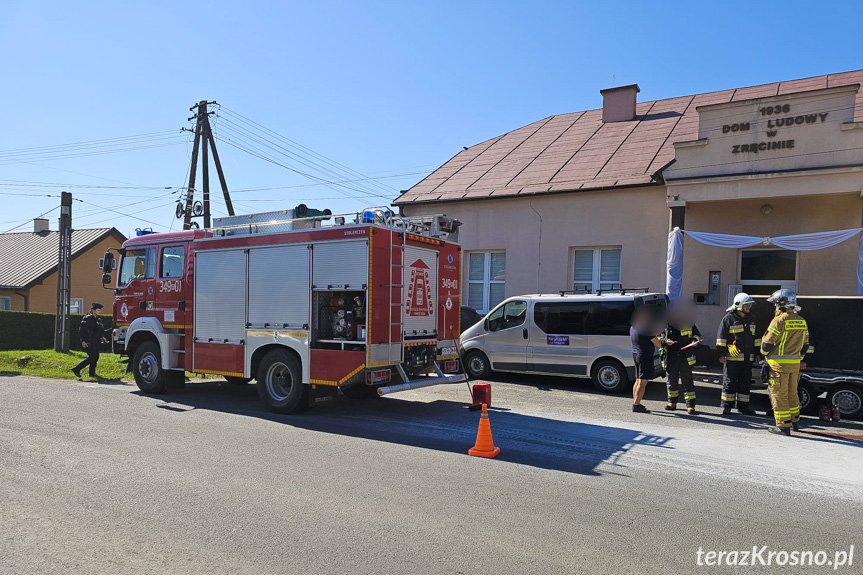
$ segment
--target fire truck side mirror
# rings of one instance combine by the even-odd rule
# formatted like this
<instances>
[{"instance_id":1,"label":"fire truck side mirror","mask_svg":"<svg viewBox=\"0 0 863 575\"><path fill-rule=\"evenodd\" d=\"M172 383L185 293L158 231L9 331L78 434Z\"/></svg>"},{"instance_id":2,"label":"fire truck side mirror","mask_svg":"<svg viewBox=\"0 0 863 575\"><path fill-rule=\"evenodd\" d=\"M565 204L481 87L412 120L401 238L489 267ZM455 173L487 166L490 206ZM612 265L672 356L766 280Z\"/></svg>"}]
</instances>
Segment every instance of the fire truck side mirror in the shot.
<instances>
[{"instance_id":1,"label":"fire truck side mirror","mask_svg":"<svg viewBox=\"0 0 863 575\"><path fill-rule=\"evenodd\" d=\"M108 274L116 268L114 255L110 252L106 252L102 260L101 265L102 270L104 274Z\"/></svg>"},{"instance_id":2,"label":"fire truck side mirror","mask_svg":"<svg viewBox=\"0 0 863 575\"><path fill-rule=\"evenodd\" d=\"M101 282L103 287L108 286L112 281L111 275L106 273L102 275L102 279Z\"/></svg>"}]
</instances>

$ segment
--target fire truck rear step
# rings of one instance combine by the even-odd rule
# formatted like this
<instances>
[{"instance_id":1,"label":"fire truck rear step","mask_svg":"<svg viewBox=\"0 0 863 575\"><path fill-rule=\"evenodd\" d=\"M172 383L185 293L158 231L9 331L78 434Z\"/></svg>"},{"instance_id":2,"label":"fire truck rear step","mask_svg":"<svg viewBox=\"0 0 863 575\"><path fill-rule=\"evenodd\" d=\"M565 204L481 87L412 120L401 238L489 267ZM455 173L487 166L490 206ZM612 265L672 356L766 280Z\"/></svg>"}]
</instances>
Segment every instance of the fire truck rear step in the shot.
<instances>
[{"instance_id":1,"label":"fire truck rear step","mask_svg":"<svg viewBox=\"0 0 863 575\"><path fill-rule=\"evenodd\" d=\"M437 377L410 380L400 363L396 367L400 375L405 383L387 386L378 388L377 393L381 396L389 394L443 384L448 384L465 383L468 377L464 374L452 375L446 376L435 363L434 367Z\"/></svg>"}]
</instances>

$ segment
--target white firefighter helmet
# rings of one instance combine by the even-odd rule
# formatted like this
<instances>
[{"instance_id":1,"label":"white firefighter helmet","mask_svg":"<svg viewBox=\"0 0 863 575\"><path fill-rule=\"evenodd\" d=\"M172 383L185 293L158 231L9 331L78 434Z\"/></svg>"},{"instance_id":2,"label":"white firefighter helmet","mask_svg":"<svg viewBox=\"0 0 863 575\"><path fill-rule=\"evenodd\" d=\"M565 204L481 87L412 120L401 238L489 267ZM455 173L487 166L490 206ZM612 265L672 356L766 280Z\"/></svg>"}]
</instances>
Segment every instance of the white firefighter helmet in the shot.
<instances>
[{"instance_id":1,"label":"white firefighter helmet","mask_svg":"<svg viewBox=\"0 0 863 575\"><path fill-rule=\"evenodd\" d=\"M752 297L746 293L742 292L735 295L732 305L726 311L732 311L741 310L743 305L748 304L753 304L755 303Z\"/></svg>"},{"instance_id":2,"label":"white firefighter helmet","mask_svg":"<svg viewBox=\"0 0 863 575\"><path fill-rule=\"evenodd\" d=\"M781 289L774 292L767 300L768 302L773 303L784 309L793 308L798 311L801 309L796 305L796 293L789 289Z\"/></svg>"}]
</instances>

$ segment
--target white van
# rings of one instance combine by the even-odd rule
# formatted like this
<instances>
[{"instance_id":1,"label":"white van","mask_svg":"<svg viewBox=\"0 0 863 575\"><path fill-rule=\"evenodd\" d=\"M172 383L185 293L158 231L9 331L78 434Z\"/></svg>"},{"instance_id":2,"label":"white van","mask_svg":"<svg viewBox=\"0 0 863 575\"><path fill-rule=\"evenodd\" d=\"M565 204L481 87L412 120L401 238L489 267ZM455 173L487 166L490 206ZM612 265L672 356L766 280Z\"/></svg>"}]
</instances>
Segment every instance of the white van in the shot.
<instances>
[{"instance_id":1,"label":"white van","mask_svg":"<svg viewBox=\"0 0 863 575\"><path fill-rule=\"evenodd\" d=\"M508 298L461 335L462 359L468 375L476 379L485 378L492 371L583 377L591 377L596 389L607 392L622 392L634 381L635 371L629 330L631 318L636 308L643 305L658 306L664 314L667 303L667 295L652 293L629 293L625 291L595 294L525 295ZM657 349L655 357L655 377L664 376Z\"/></svg>"}]
</instances>

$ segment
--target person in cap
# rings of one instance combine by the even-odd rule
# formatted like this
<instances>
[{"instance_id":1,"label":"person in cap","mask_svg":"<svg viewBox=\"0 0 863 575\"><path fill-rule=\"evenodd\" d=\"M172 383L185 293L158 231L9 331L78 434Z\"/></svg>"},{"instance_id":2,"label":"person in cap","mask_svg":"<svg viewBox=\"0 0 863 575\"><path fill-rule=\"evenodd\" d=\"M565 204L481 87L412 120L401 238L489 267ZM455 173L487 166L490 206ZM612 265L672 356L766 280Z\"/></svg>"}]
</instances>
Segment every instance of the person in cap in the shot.
<instances>
[{"instance_id":1,"label":"person in cap","mask_svg":"<svg viewBox=\"0 0 863 575\"><path fill-rule=\"evenodd\" d=\"M752 365L760 351L761 339L756 337L756 323L750 312L754 301L747 293L740 293L735 296L732 304L720 323L717 334L716 347L720 362L723 366L723 385L721 397L721 405L724 415L729 415L734 407L743 415L756 415L749 405L752 373Z\"/></svg>"},{"instance_id":2,"label":"person in cap","mask_svg":"<svg viewBox=\"0 0 863 575\"><path fill-rule=\"evenodd\" d=\"M81 371L85 366L89 366L89 377L97 377L96 368L100 355L99 349L101 343L107 343L107 339L103 336L104 330L103 326L99 317L103 308L102 304L93 302L91 306L90 312L83 317L79 330L79 334L82 346L87 355L87 357L71 370L76 377L81 377Z\"/></svg>"}]
</instances>

